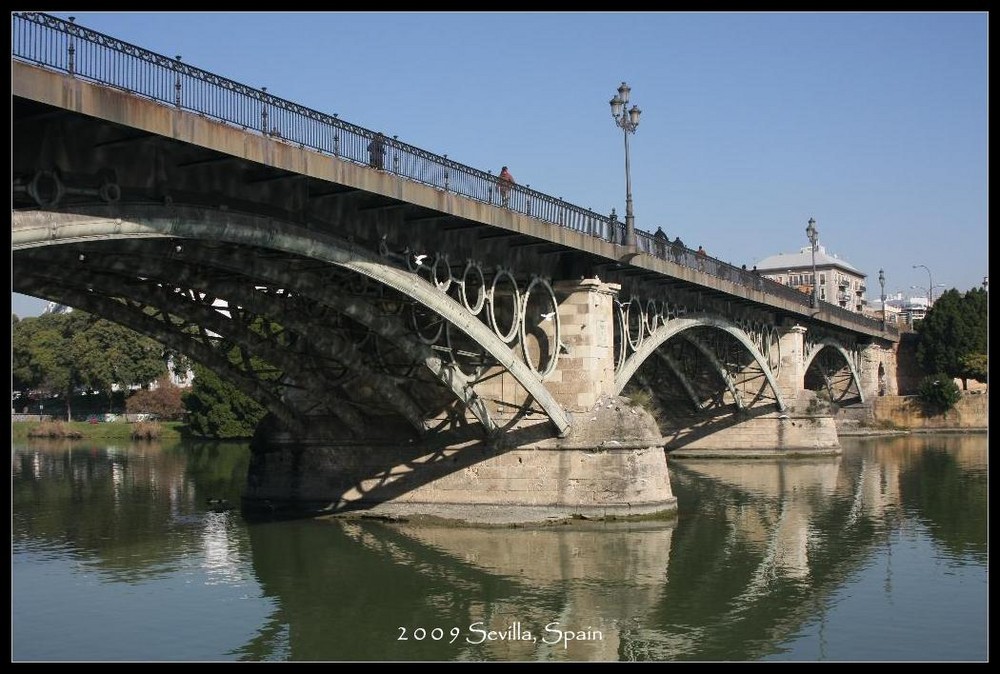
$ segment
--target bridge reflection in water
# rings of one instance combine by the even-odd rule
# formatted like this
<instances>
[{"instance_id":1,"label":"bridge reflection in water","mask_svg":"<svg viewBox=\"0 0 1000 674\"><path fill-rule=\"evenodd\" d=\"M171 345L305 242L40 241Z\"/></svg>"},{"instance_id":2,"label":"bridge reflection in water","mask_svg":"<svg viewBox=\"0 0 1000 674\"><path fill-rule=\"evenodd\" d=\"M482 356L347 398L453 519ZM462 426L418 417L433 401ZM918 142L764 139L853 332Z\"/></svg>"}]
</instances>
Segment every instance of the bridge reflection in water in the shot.
<instances>
[{"instance_id":1,"label":"bridge reflection in water","mask_svg":"<svg viewBox=\"0 0 1000 674\"><path fill-rule=\"evenodd\" d=\"M751 660L781 654L781 645L821 617L832 594L873 559L902 520L907 485L911 502L924 492L925 462L946 461L951 479L969 470L975 484L985 465L980 438L949 438L946 452L927 448L924 440L906 438L850 452L848 456L813 460L685 461L671 464L682 506L677 525L648 526L583 523L550 528L476 529L425 525L364 522L299 525L289 541L290 528L258 527L251 530L256 572L266 591L282 604L281 620L291 626L283 647L299 658L550 660ZM600 630L603 638L570 642L567 649L509 639L515 623L540 639L551 621L571 630ZM386 624L406 629L462 627L461 644L401 642L386 631ZM362 638L324 641L330 622L314 620L317 599ZM471 646L465 638L481 639L467 629L474 624L509 636ZM972 526L964 550L985 553L985 531ZM257 642L242 653L259 658L275 646ZM283 554L291 548L302 566L290 575ZM357 548L344 548L344 539L357 543ZM344 588L367 588L345 594ZM386 601L387 594L404 602Z\"/></svg>"},{"instance_id":2,"label":"bridge reflection in water","mask_svg":"<svg viewBox=\"0 0 1000 674\"><path fill-rule=\"evenodd\" d=\"M188 659L302 660L758 660L798 654L802 659L974 658L985 654L985 596L972 578L955 585L955 576L986 567L986 443L982 435L846 441L844 455L810 460L674 461L671 469L681 508L675 523L580 522L548 527L472 528L413 521L393 524L369 520L275 522L248 526L232 512L211 512L206 496L237 499L247 451L139 445L124 448L45 443L13 448L14 655L28 651L48 660L65 645L70 659ZM23 583L32 551L51 561L67 554L66 573L85 586L80 566L101 571L100 597L128 594L123 616L110 615L99 625L81 618L94 604L73 595L51 598L40 586ZM907 629L888 638L880 616L849 630L817 632L859 575L865 579L872 617L886 610ZM909 595L906 588L921 571L905 565L906 547L899 538L918 536L938 575ZM47 628L70 635L55 641L23 630L44 601L52 602ZM553 624L580 637L563 646L544 627ZM844 642L859 632L870 635L867 646ZM166 593L174 582L197 592ZM111 627L123 638L109 642L103 634ZM529 631L538 641L520 640Z\"/></svg>"}]
</instances>

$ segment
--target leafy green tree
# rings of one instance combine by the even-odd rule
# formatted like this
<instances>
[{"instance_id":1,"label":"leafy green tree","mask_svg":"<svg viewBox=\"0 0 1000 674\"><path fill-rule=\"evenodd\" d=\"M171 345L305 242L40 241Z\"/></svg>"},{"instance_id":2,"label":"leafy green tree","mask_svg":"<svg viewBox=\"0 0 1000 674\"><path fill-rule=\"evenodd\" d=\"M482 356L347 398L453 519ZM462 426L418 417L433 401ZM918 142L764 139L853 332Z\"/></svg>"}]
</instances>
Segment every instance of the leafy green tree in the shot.
<instances>
[{"instance_id":1,"label":"leafy green tree","mask_svg":"<svg viewBox=\"0 0 1000 674\"><path fill-rule=\"evenodd\" d=\"M69 345L70 351L79 368L83 385L90 389L102 391L108 393L110 413L111 393L115 387L126 390L135 386L146 387L166 372L163 347L157 342L120 325L101 319L96 319L84 330L72 336Z\"/></svg>"},{"instance_id":2,"label":"leafy green tree","mask_svg":"<svg viewBox=\"0 0 1000 674\"><path fill-rule=\"evenodd\" d=\"M943 373L952 378L961 378L966 389L969 377L984 382L989 362L984 363L987 353L987 325L988 313L986 291L976 288L962 295L955 289L948 290L937 300L924 319L916 327L920 337L916 353L918 361L925 372L934 373Z\"/></svg>"},{"instance_id":3,"label":"leafy green tree","mask_svg":"<svg viewBox=\"0 0 1000 674\"><path fill-rule=\"evenodd\" d=\"M918 396L921 400L931 411L939 414L945 412L954 407L961 397L961 391L955 383L953 378L941 372L926 377L921 380L918 390Z\"/></svg>"},{"instance_id":4,"label":"leafy green tree","mask_svg":"<svg viewBox=\"0 0 1000 674\"><path fill-rule=\"evenodd\" d=\"M76 389L83 387L105 392L110 398L115 385L124 389L134 385L146 385L166 371L162 347L157 342L126 328L80 311L64 314L49 314L23 319L12 325L12 385L17 389L37 391L44 395L60 395L65 397L67 420L72 419L71 398Z\"/></svg>"},{"instance_id":5,"label":"leafy green tree","mask_svg":"<svg viewBox=\"0 0 1000 674\"><path fill-rule=\"evenodd\" d=\"M967 388L967 379L972 379L985 384L988 380L988 292L982 288L976 288L967 292L963 298L963 309L972 337L968 351L959 360L960 372L957 376L963 379L963 388Z\"/></svg>"},{"instance_id":6,"label":"leafy green tree","mask_svg":"<svg viewBox=\"0 0 1000 674\"><path fill-rule=\"evenodd\" d=\"M13 387L27 391L35 391L45 397L65 394L67 410L67 421L71 419L70 401L73 389L81 385L82 381L79 368L67 346L70 337L85 325L86 319L84 315L75 312L68 314L47 314L37 317L25 318L12 326L11 345Z\"/></svg>"},{"instance_id":7,"label":"leafy green tree","mask_svg":"<svg viewBox=\"0 0 1000 674\"><path fill-rule=\"evenodd\" d=\"M194 380L190 391L184 395L184 403L188 413L188 428L194 435L222 439L251 438L258 424L266 414L266 410L258 403L205 367L195 363L193 367Z\"/></svg>"},{"instance_id":8,"label":"leafy green tree","mask_svg":"<svg viewBox=\"0 0 1000 674\"><path fill-rule=\"evenodd\" d=\"M965 356L961 359L961 363L970 378L983 383L988 382L988 356L984 353L973 353Z\"/></svg>"}]
</instances>

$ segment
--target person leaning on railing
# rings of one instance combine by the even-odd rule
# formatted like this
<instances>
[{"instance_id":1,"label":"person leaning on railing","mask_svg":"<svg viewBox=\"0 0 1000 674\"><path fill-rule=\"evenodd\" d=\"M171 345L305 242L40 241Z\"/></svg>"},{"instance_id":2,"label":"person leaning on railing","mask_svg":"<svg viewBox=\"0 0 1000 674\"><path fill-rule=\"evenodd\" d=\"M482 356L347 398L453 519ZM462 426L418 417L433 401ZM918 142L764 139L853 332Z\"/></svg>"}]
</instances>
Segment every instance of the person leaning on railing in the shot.
<instances>
[{"instance_id":1,"label":"person leaning on railing","mask_svg":"<svg viewBox=\"0 0 1000 674\"><path fill-rule=\"evenodd\" d=\"M509 197L512 186L516 184L514 179L507 166L503 166L497 180L497 185L502 204L505 206L509 206Z\"/></svg>"},{"instance_id":2,"label":"person leaning on railing","mask_svg":"<svg viewBox=\"0 0 1000 674\"><path fill-rule=\"evenodd\" d=\"M384 170L384 163L386 151L385 140L383 133L379 132L368 145L368 149L370 160L370 166L378 170Z\"/></svg>"}]
</instances>

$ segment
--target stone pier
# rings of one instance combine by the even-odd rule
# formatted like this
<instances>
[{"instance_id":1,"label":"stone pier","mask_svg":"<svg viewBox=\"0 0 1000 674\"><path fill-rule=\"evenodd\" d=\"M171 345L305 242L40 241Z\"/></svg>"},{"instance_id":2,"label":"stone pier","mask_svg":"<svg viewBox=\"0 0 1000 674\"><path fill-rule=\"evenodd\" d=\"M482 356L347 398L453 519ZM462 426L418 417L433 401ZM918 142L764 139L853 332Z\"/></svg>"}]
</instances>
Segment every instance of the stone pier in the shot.
<instances>
[{"instance_id":1,"label":"stone pier","mask_svg":"<svg viewBox=\"0 0 1000 674\"><path fill-rule=\"evenodd\" d=\"M315 423L316 437L295 437L273 423L263 425L256 438L245 503L251 510L293 509L316 513L363 513L370 516L401 517L425 516L490 524L541 522L577 517L594 518L664 516L676 511L662 438L654 418L645 410L614 394L613 301L618 287L592 279L555 285L564 351L545 385L572 418L570 432L558 438L544 416L510 409L498 419L504 432L488 440L460 428L415 442L402 428L396 441L383 429L386 440L343 444L329 439L337 436L335 425ZM508 395L512 385L507 374L500 372L477 392L488 399Z\"/></svg>"}]
</instances>

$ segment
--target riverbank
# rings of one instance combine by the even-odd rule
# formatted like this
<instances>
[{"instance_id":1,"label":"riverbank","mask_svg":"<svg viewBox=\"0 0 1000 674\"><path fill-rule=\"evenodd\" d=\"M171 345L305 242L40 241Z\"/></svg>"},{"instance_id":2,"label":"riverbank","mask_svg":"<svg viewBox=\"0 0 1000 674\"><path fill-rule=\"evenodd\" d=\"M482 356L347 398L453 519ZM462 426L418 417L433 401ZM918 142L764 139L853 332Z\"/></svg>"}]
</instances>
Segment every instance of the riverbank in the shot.
<instances>
[{"instance_id":1,"label":"riverbank","mask_svg":"<svg viewBox=\"0 0 1000 674\"><path fill-rule=\"evenodd\" d=\"M931 428L897 429L859 428L852 428L847 427L838 429L837 433L839 437L891 436L898 435L925 434L954 434L958 435L969 434L988 434L988 428Z\"/></svg>"},{"instance_id":2,"label":"riverbank","mask_svg":"<svg viewBox=\"0 0 1000 674\"><path fill-rule=\"evenodd\" d=\"M91 439L108 439L131 440L135 424L123 422L103 422L99 423L79 422L61 422L67 434L72 433L72 438L84 440ZM157 422L160 429L159 439L178 439L183 437L186 426L183 422ZM12 440L27 440L32 430L38 428L42 423L34 421L12 422Z\"/></svg>"},{"instance_id":3,"label":"riverbank","mask_svg":"<svg viewBox=\"0 0 1000 674\"><path fill-rule=\"evenodd\" d=\"M964 395L953 408L943 413L933 413L915 396L880 396L863 405L841 408L835 417L838 436L863 436L929 433L988 433L988 394L973 393Z\"/></svg>"}]
</instances>

